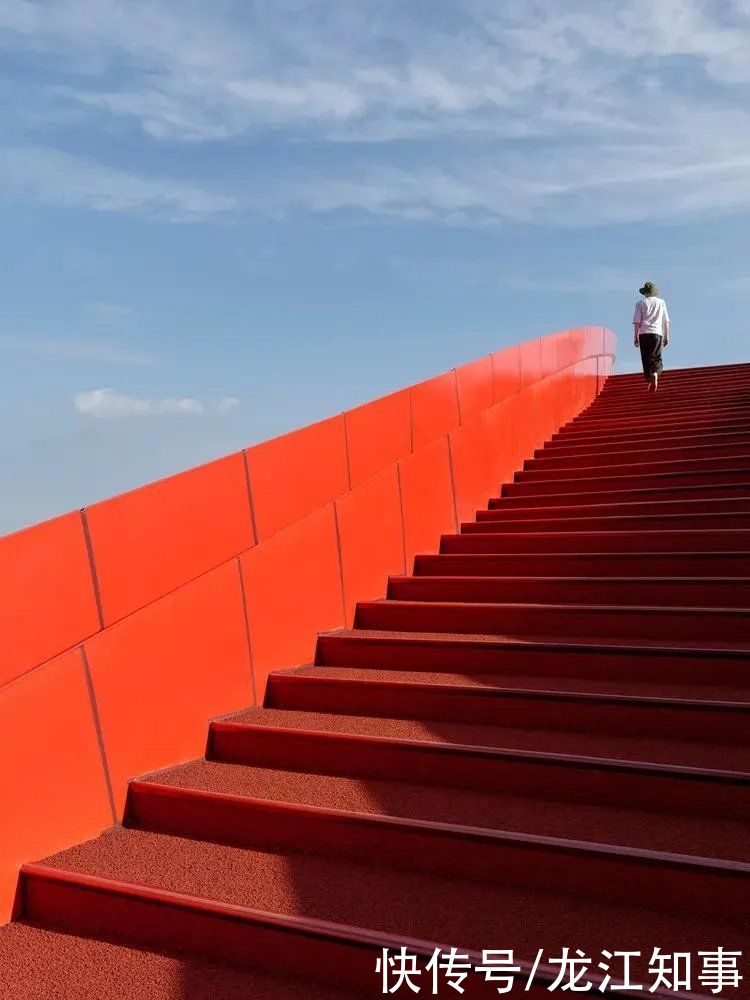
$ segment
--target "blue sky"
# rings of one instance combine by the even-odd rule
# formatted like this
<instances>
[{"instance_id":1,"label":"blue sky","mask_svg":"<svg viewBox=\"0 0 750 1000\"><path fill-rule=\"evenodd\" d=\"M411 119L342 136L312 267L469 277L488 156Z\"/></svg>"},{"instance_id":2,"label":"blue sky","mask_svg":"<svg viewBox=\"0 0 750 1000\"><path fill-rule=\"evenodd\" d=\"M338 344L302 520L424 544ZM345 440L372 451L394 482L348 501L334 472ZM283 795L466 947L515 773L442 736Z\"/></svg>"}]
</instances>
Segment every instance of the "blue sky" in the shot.
<instances>
[{"instance_id":1,"label":"blue sky","mask_svg":"<svg viewBox=\"0 0 750 1000\"><path fill-rule=\"evenodd\" d=\"M301 425L511 343L577 324L607 324L620 335L619 371L635 367L629 324L639 284L654 279L668 299L674 327L668 361L681 365L748 360L750 155L750 0L507 0L357 0L213 0L3 0L0 9L0 404L2 481L0 532L10 531Z\"/></svg>"}]
</instances>

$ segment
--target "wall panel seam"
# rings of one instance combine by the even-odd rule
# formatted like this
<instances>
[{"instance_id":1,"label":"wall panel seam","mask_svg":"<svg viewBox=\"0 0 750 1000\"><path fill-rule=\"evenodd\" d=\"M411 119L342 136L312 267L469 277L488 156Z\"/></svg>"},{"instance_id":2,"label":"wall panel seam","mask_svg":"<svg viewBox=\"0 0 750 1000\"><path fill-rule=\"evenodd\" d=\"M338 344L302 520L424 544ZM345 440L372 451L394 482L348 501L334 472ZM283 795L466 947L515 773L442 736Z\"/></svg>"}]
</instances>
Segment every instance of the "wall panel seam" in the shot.
<instances>
[{"instance_id":1,"label":"wall panel seam","mask_svg":"<svg viewBox=\"0 0 750 1000\"><path fill-rule=\"evenodd\" d=\"M246 639L247 645L252 697L254 706L258 704L258 693L256 689L254 667L254 659L252 647L250 624L246 591L241 562L239 557L235 557L238 570Z\"/></svg>"},{"instance_id":2,"label":"wall panel seam","mask_svg":"<svg viewBox=\"0 0 750 1000\"><path fill-rule=\"evenodd\" d=\"M332 505L336 538L341 595L344 628L347 624L347 612L345 592L343 565L343 554L337 505L335 501Z\"/></svg>"},{"instance_id":3,"label":"wall panel seam","mask_svg":"<svg viewBox=\"0 0 750 1000\"><path fill-rule=\"evenodd\" d=\"M401 525L401 531L403 555L403 570L404 576L407 572L406 537L406 533L404 513L404 506L401 473L400 461L396 463L397 486L399 498Z\"/></svg>"},{"instance_id":4,"label":"wall panel seam","mask_svg":"<svg viewBox=\"0 0 750 1000\"><path fill-rule=\"evenodd\" d=\"M450 434L446 436L448 452L449 467L451 487L451 491L453 503L454 531L458 532L458 515L456 489L452 451Z\"/></svg>"},{"instance_id":5,"label":"wall panel seam","mask_svg":"<svg viewBox=\"0 0 750 1000\"><path fill-rule=\"evenodd\" d=\"M97 570L96 566L92 540L87 517L86 508L81 508L80 513L93 588L97 610L100 630L105 627L104 619L102 598Z\"/></svg>"},{"instance_id":6,"label":"wall panel seam","mask_svg":"<svg viewBox=\"0 0 750 1000\"><path fill-rule=\"evenodd\" d=\"M114 793L107 758L105 742L99 709L87 654L84 646L82 643L79 647L90 703L104 776L113 824L118 823Z\"/></svg>"},{"instance_id":7,"label":"wall panel seam","mask_svg":"<svg viewBox=\"0 0 750 1000\"><path fill-rule=\"evenodd\" d=\"M409 409L409 418L410 440L409 453L413 455L414 449L414 431L413 408L413 386L410 386L408 391Z\"/></svg>"},{"instance_id":8,"label":"wall panel seam","mask_svg":"<svg viewBox=\"0 0 750 1000\"><path fill-rule=\"evenodd\" d=\"M247 492L247 496L253 540L253 544L257 545L259 540L252 489L252 486L247 451L243 450L242 452Z\"/></svg>"},{"instance_id":9,"label":"wall panel seam","mask_svg":"<svg viewBox=\"0 0 750 1000\"><path fill-rule=\"evenodd\" d=\"M347 415L345 411L342 415L343 420L346 463L347 478L348 490L351 491L352 485L350 451L348 429Z\"/></svg>"}]
</instances>

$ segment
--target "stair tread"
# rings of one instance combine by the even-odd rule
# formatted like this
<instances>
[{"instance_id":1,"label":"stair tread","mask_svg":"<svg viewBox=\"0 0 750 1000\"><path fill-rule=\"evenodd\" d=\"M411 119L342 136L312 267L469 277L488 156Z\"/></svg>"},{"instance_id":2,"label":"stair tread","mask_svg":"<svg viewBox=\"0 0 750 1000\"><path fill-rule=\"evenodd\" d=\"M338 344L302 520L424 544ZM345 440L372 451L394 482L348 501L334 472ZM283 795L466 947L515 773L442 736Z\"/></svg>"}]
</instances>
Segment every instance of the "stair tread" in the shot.
<instances>
[{"instance_id":1,"label":"stair tread","mask_svg":"<svg viewBox=\"0 0 750 1000\"><path fill-rule=\"evenodd\" d=\"M574 516L578 518L627 517L635 517L653 514L658 517L708 514L741 513L750 508L750 498L735 497L725 500L642 501L581 504L570 506L554 506L498 508L485 508L476 512L478 521L489 520L506 521L510 523L527 520L541 520L560 519ZM707 506L712 509L702 511Z\"/></svg>"},{"instance_id":2,"label":"stair tread","mask_svg":"<svg viewBox=\"0 0 750 1000\"><path fill-rule=\"evenodd\" d=\"M745 935L738 922L597 899L584 893L564 893L551 887L546 891L496 883L492 884L398 868L341 857L285 851L259 851L132 829L118 829L45 860L47 866L150 886L273 913L299 915L398 935L449 942L475 951L512 936L519 957L532 958L542 939L548 948L562 948L573 938L579 947L598 953L616 939L619 947L647 950L657 938L694 951L711 947L738 948ZM551 906L557 917L550 925Z\"/></svg>"},{"instance_id":3,"label":"stair tread","mask_svg":"<svg viewBox=\"0 0 750 1000\"><path fill-rule=\"evenodd\" d=\"M634 807L627 802L618 807L569 800L561 792L557 798L482 791L379 779L363 779L198 760L149 776L148 781L155 784L375 815L394 816L624 846L670 852L679 841L681 854L750 862L750 849L744 823L734 820L670 814L667 824L663 812Z\"/></svg>"},{"instance_id":4,"label":"stair tread","mask_svg":"<svg viewBox=\"0 0 750 1000\"><path fill-rule=\"evenodd\" d=\"M525 533L525 537L536 538L564 538L580 536L581 541L591 540L594 545L598 539L610 538L635 539L648 546L651 541L655 542L661 537L686 536L687 541L698 536L718 539L737 534L742 542L750 543L750 528L722 527L668 528L641 528L636 531L623 529L593 529L584 530L576 528L569 531L535 530L531 530ZM515 540L519 537L519 532L509 532L484 530L484 523L480 522L483 530L476 532L480 535L485 534L489 540L502 539L505 535ZM448 533L443 535L443 539L455 539L463 537L460 533Z\"/></svg>"},{"instance_id":5,"label":"stair tread","mask_svg":"<svg viewBox=\"0 0 750 1000\"><path fill-rule=\"evenodd\" d=\"M604 644L669 645L683 649L705 649L750 650L750 621L746 610L739 608L660 606L576 602L484 600L478 595L467 601L460 593L431 600L393 596L388 599L359 603L354 625L369 630L400 630L429 632L438 627L442 633L487 633L509 640L516 638L533 641L548 637L555 642L566 641Z\"/></svg>"},{"instance_id":6,"label":"stair tread","mask_svg":"<svg viewBox=\"0 0 750 1000\"><path fill-rule=\"evenodd\" d=\"M269 708L253 708L231 716L232 721L293 728L432 741L441 743L570 754L627 761L637 761L744 772L750 770L747 747L670 740L638 735L621 736L540 729L536 730L464 723L406 719Z\"/></svg>"},{"instance_id":7,"label":"stair tread","mask_svg":"<svg viewBox=\"0 0 750 1000\"><path fill-rule=\"evenodd\" d=\"M742 486L750 485L750 467L734 468L729 466L721 469L706 469L683 471L631 472L625 471L595 475L599 470L591 468L592 476L576 476L568 475L537 480L525 479L518 479L507 485L516 489L520 486L530 487L537 486L562 486L580 487L588 483L609 483L627 489L629 483L649 481L657 484L673 482L677 485L688 486L703 486L706 482L710 485L738 484ZM714 484L709 481L715 478L722 480L720 484ZM676 482L688 478L690 482Z\"/></svg>"},{"instance_id":8,"label":"stair tread","mask_svg":"<svg viewBox=\"0 0 750 1000\"><path fill-rule=\"evenodd\" d=\"M630 558L653 564L668 559L687 560L692 565L695 561L699 569L701 561L706 562L717 558L727 563L740 562L744 569L750 556L750 550L735 551L727 550L711 551L675 550L664 552L641 551L635 549L616 553L594 551L574 552L559 552L551 553L542 551L522 552L470 552L452 553L448 552L428 553L418 553L417 558L423 560L436 560L449 565L451 561L462 560L490 561L494 560L499 563L520 560L532 570L536 564L554 556L555 560L572 561L587 559L607 563L625 558ZM690 576L706 575L694 573Z\"/></svg>"},{"instance_id":9,"label":"stair tread","mask_svg":"<svg viewBox=\"0 0 750 1000\"><path fill-rule=\"evenodd\" d=\"M475 523L492 523L515 524L528 522L533 525L537 521L563 520L569 522L571 517L584 524L590 519L613 519L653 517L660 519L673 517L720 518L726 515L741 515L750 512L750 497L739 507L740 497L732 501L665 501L650 503L638 502L630 504L626 503L579 505L572 507L559 507L553 506L534 508L525 508L523 517L513 516L513 511L518 512L519 508L509 509L488 508L477 512ZM719 510L699 510L695 508L716 503L735 504ZM693 504L694 509L672 509L676 506Z\"/></svg>"},{"instance_id":10,"label":"stair tread","mask_svg":"<svg viewBox=\"0 0 750 1000\"><path fill-rule=\"evenodd\" d=\"M501 608L509 611L538 610L568 612L578 611L594 615L598 614L619 613L628 616L651 615L678 616L703 613L708 616L731 617L743 620L747 613L744 609L716 607L709 605L693 605L688 608L678 605L623 605L601 601L597 603L585 603L569 601L546 602L530 601L508 601L496 602L468 601L457 599L430 602L408 599L381 598L370 601L361 601L359 606L417 606L476 607ZM599 578L599 582L604 582L605 578Z\"/></svg>"},{"instance_id":11,"label":"stair tread","mask_svg":"<svg viewBox=\"0 0 750 1000\"><path fill-rule=\"evenodd\" d=\"M5 997L15 1000L102 1000L220 1000L344 1000L353 1000L361 994L304 979L284 976L282 971L272 972L209 961L196 955L167 955L139 947L72 935L16 922L0 929L0 977Z\"/></svg>"},{"instance_id":12,"label":"stair tread","mask_svg":"<svg viewBox=\"0 0 750 1000\"><path fill-rule=\"evenodd\" d=\"M561 532L552 530L528 531L529 535L540 537L557 537L561 535L579 535L586 539L591 539L595 541L600 537L644 537L648 540L657 538L666 535L674 536L678 535L693 536L697 535L716 536L739 535L742 540L750 539L750 528L697 527L693 528L655 529L645 527L636 531L612 529L592 530L573 530L569 532ZM494 537L506 534L516 537L516 532L486 531L487 535ZM446 533L443 538L461 538L459 533Z\"/></svg>"},{"instance_id":13,"label":"stair tread","mask_svg":"<svg viewBox=\"0 0 750 1000\"><path fill-rule=\"evenodd\" d=\"M716 653L739 656L744 654L747 644L715 640L691 640L685 643L678 638L662 638L634 639L623 636L609 638L582 635L568 636L546 635L502 635L481 633L412 631L406 630L356 628L352 629L340 629L323 635L344 636L361 640L413 640L432 643L465 643L504 646L534 646L571 649L586 648L635 650L645 652L675 650L680 653ZM428 606L433 602L425 602Z\"/></svg>"},{"instance_id":14,"label":"stair tread","mask_svg":"<svg viewBox=\"0 0 750 1000\"><path fill-rule=\"evenodd\" d=\"M389 579L388 598L426 601L463 600L497 603L523 601L541 603L574 599L579 606L597 605L604 600L612 607L631 607L648 602L654 604L668 593L670 606L691 608L707 602L712 607L750 610L750 578L611 576L535 576L472 575L464 574L393 576Z\"/></svg>"},{"instance_id":15,"label":"stair tread","mask_svg":"<svg viewBox=\"0 0 750 1000\"><path fill-rule=\"evenodd\" d=\"M643 584L671 584L676 582L699 585L709 585L715 583L736 585L750 582L750 577L700 576L661 576L643 577L624 575L600 576L573 575L559 576L521 574L470 577L449 575L424 577L398 574L391 576L390 580L395 582L416 580L421 583L465 581L472 582L544 583L564 583L593 582L600 584L614 583Z\"/></svg>"},{"instance_id":16,"label":"stair tread","mask_svg":"<svg viewBox=\"0 0 750 1000\"><path fill-rule=\"evenodd\" d=\"M623 695L635 697L742 703L750 704L750 669L747 687L728 687L723 685L672 683L656 680L647 683L615 679L562 676L558 678L544 677L520 673L457 673L423 670L381 670L370 668L306 665L283 672L297 676L381 681L392 683L443 684L483 689L494 688L506 690L612 695Z\"/></svg>"},{"instance_id":17,"label":"stair tread","mask_svg":"<svg viewBox=\"0 0 750 1000\"><path fill-rule=\"evenodd\" d=\"M580 464L549 468L543 463L538 464L538 459L531 462L519 473L516 481L531 482L538 480L542 482L555 481L559 478L591 478L598 473L604 478L623 475L655 475L690 472L702 475L708 472L719 471L714 468L716 462L726 462L725 471L737 471L750 468L750 454L728 455L680 458L679 457L651 459L642 452L631 460L616 461L606 464L587 465L584 459L580 459ZM647 467L637 473L631 470L637 466ZM570 475L555 477L554 472L564 472ZM687 466L687 468L673 468L676 466Z\"/></svg>"},{"instance_id":18,"label":"stair tread","mask_svg":"<svg viewBox=\"0 0 750 1000\"><path fill-rule=\"evenodd\" d=\"M538 494L526 493L517 498L524 501L524 506L532 506L535 498L561 497L568 500L577 496L584 496L596 498L592 502L601 504L607 501L600 499L611 493L625 494L637 501L640 496L666 492L682 497L697 489L708 492L719 499L734 498L741 489L743 498L747 496L750 482L723 481L715 482L706 481L694 484L675 483L656 486L630 486L621 480L643 479L643 476L620 477L619 485L611 490L592 491L585 488L588 482L598 482L597 478L586 480L567 479L554 481L561 485L571 485L571 489L558 493L547 492ZM508 496L491 497L491 501L504 502L516 498ZM716 478L715 470L710 477ZM519 485L511 483L507 485Z\"/></svg>"},{"instance_id":19,"label":"stair tread","mask_svg":"<svg viewBox=\"0 0 750 1000\"><path fill-rule=\"evenodd\" d=\"M540 517L514 520L503 520L499 518L480 518L474 521L461 523L461 532L468 531L528 533L556 533L560 531L593 531L631 530L635 534L643 531L644 515L640 514L582 515L571 522L571 518L555 517ZM661 514L657 511L651 511L648 516L649 531L657 530L653 526L658 522L660 526L658 530L669 529L674 526L679 530L701 530L726 528L730 530L747 527L750 522L750 509L725 512L685 513ZM737 525L726 523L734 519L743 519L745 523Z\"/></svg>"}]
</instances>

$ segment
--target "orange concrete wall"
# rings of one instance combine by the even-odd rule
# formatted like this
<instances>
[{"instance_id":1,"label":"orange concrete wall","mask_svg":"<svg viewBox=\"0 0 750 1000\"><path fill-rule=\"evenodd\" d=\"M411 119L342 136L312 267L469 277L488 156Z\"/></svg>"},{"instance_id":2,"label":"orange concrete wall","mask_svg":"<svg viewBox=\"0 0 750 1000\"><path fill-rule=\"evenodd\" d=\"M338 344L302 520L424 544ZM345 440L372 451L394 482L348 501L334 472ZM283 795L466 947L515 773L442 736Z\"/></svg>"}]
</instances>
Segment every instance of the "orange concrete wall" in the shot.
<instances>
[{"instance_id":1,"label":"orange concrete wall","mask_svg":"<svg viewBox=\"0 0 750 1000\"><path fill-rule=\"evenodd\" d=\"M0 923L10 917L18 866L97 834L121 817L129 778L204 753L207 719L262 701L269 671L305 662L313 656L317 632L351 624L357 601L384 595L388 575L410 569L415 553L436 550L440 534L471 518L549 435L590 402L613 367L614 335L600 327L583 327L509 348L332 418L120 496L0 539Z\"/></svg>"}]
</instances>

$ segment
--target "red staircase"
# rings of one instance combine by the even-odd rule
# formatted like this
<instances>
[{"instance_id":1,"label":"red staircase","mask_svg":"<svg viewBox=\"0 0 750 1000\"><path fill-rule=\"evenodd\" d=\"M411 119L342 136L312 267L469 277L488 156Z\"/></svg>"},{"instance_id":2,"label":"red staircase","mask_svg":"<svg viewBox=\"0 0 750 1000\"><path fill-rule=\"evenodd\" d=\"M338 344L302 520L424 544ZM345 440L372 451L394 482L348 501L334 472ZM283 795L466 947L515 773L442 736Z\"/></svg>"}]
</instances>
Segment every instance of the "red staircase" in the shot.
<instances>
[{"instance_id":1,"label":"red staircase","mask_svg":"<svg viewBox=\"0 0 750 1000\"><path fill-rule=\"evenodd\" d=\"M592 957L592 980L603 951L640 951L643 991L613 991L613 995L649 995L648 965L655 947L667 952L743 951L741 997L750 981L750 467L750 364L669 372L655 397L636 375L612 377L595 403L558 433L472 522L442 541L440 554L417 556L413 575L391 579L386 600L359 604L354 628L320 636L315 664L271 675L264 707L211 723L206 757L131 783L125 826L22 871L19 921L0 932L0 973L12 997L267 998L378 996L383 989L374 965L381 948L407 948L427 961L435 947L456 946L479 963L483 949L513 949L521 993L536 962L531 997L546 995L558 972L549 962L567 947ZM475 973L463 984L468 996L497 996L497 987ZM696 963L692 992L706 993ZM416 983L431 996L427 972Z\"/></svg>"}]
</instances>

